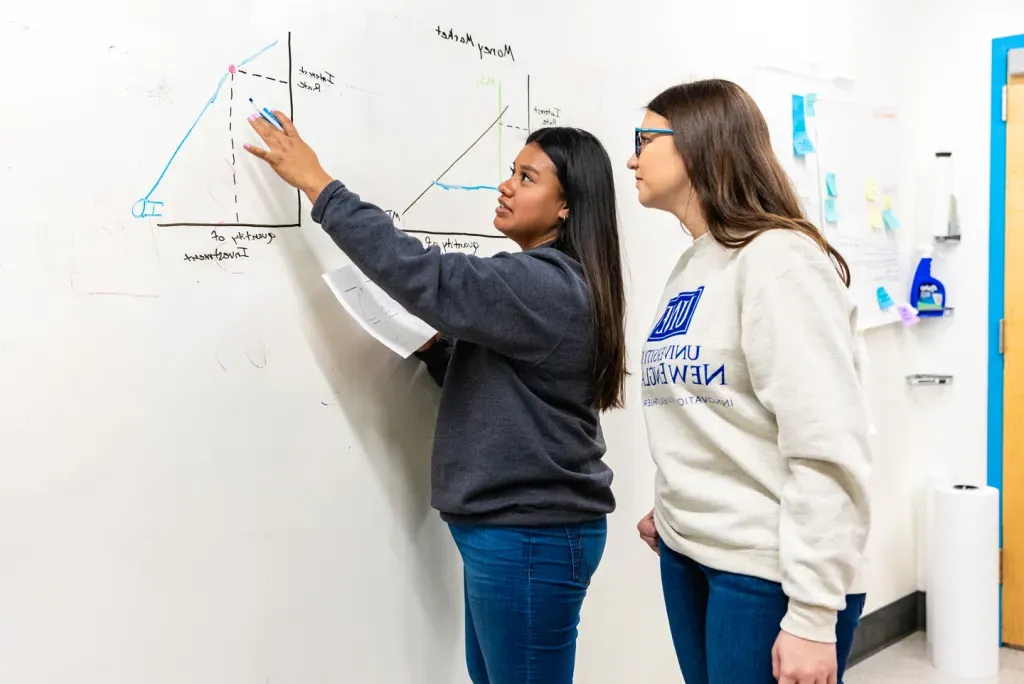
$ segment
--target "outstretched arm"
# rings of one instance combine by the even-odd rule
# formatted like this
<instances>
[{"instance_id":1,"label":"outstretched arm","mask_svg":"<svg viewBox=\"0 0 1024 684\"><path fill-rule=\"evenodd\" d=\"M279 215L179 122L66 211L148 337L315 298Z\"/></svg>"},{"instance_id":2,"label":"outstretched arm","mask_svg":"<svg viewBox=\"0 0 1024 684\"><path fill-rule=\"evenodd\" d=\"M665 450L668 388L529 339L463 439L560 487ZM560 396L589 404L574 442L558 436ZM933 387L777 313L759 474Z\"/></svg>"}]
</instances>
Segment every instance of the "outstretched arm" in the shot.
<instances>
[{"instance_id":1,"label":"outstretched arm","mask_svg":"<svg viewBox=\"0 0 1024 684\"><path fill-rule=\"evenodd\" d=\"M312 149L303 141L284 113L274 112L284 128L282 132L259 117L249 117L252 125L269 147L265 150L246 145L248 151L267 162L286 182L301 189L314 204L312 216L364 274L409 311L439 331L525 362L539 362L558 344L571 315L578 307L575 285L565 264L552 257L502 254L487 259L459 253L442 254L438 247L426 248L417 239L396 228L389 216L375 205L366 202L324 171Z\"/></svg>"}]
</instances>

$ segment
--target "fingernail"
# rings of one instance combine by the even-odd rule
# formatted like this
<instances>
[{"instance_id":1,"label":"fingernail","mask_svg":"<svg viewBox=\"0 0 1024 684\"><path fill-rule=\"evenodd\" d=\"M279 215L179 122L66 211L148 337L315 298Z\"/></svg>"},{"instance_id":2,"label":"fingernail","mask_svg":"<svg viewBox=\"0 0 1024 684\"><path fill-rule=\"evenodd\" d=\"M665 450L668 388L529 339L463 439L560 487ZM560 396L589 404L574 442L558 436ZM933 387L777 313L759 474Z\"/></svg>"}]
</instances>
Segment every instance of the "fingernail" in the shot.
<instances>
[{"instance_id":1,"label":"fingernail","mask_svg":"<svg viewBox=\"0 0 1024 684\"><path fill-rule=\"evenodd\" d=\"M258 117L259 116L255 114L251 114L247 117L250 122L255 121Z\"/></svg>"},{"instance_id":2,"label":"fingernail","mask_svg":"<svg viewBox=\"0 0 1024 684\"><path fill-rule=\"evenodd\" d=\"M251 148L250 144L246 143L244 145L243 143L243 148L248 151L248 150L252 149Z\"/></svg>"}]
</instances>

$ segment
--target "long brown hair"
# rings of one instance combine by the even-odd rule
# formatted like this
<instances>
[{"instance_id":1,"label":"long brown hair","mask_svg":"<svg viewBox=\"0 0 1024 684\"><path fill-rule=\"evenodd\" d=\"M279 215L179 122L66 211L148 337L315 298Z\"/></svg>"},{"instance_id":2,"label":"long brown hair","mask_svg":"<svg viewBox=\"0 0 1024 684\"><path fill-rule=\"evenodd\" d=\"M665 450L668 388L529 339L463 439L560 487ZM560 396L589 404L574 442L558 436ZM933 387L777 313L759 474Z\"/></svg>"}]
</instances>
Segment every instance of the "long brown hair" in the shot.
<instances>
[{"instance_id":1,"label":"long brown hair","mask_svg":"<svg viewBox=\"0 0 1024 684\"><path fill-rule=\"evenodd\" d=\"M850 286L850 271L847 262L814 225L805 218L789 179L772 150L768 126L754 99L739 86L727 80L711 79L671 86L652 100L647 109L671 121L676 146L683 159L692 186L711 234L716 241L729 248L742 248L766 230L785 229L798 231L813 239L831 259L845 285Z\"/></svg>"},{"instance_id":2,"label":"long brown hair","mask_svg":"<svg viewBox=\"0 0 1024 684\"><path fill-rule=\"evenodd\" d=\"M626 374L625 300L614 183L611 162L606 150L594 135L580 129L565 127L551 127L537 130L530 134L527 143L536 143L553 162L569 212L553 245L581 263L588 288L591 307L593 403L598 411L623 407Z\"/></svg>"}]
</instances>

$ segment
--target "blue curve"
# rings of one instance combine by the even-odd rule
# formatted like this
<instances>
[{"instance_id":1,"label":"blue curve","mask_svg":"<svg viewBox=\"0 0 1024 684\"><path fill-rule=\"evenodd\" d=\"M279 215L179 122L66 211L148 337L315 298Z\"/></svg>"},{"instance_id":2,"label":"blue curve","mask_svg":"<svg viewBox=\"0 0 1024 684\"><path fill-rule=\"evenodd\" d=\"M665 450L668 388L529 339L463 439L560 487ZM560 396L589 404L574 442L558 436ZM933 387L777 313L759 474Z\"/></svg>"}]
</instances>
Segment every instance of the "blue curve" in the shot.
<instances>
[{"instance_id":1,"label":"blue curve","mask_svg":"<svg viewBox=\"0 0 1024 684\"><path fill-rule=\"evenodd\" d=\"M235 66L243 66L254 60L261 55L278 44L278 40L273 42L260 50L256 53L242 61Z\"/></svg>"},{"instance_id":2,"label":"blue curve","mask_svg":"<svg viewBox=\"0 0 1024 684\"><path fill-rule=\"evenodd\" d=\"M446 184L434 180L433 184L445 190L479 191L484 190L494 191L497 192L498 188L493 186L481 185L470 186Z\"/></svg>"},{"instance_id":3,"label":"blue curve","mask_svg":"<svg viewBox=\"0 0 1024 684\"><path fill-rule=\"evenodd\" d=\"M163 215L156 212L155 207L162 206L163 202L154 202L149 199L155 193L174 160L200 121L218 97L224 85L231 74L226 72L221 78L214 93L205 105L193 123L172 154L155 183L148 193L133 206L132 213L135 218L158 217ZM241 62L237 66L247 64L278 44L278 41L275 41ZM142 204L141 211L137 213L135 208ZM150 212L146 210L151 204L154 208Z\"/></svg>"},{"instance_id":4,"label":"blue curve","mask_svg":"<svg viewBox=\"0 0 1024 684\"><path fill-rule=\"evenodd\" d=\"M144 199L148 200L156 190L166 174L170 166L185 143L209 108L216 100L224 84L227 80L229 74L225 74L220 80L213 95L207 102L196 119L174 151L154 185Z\"/></svg>"}]
</instances>

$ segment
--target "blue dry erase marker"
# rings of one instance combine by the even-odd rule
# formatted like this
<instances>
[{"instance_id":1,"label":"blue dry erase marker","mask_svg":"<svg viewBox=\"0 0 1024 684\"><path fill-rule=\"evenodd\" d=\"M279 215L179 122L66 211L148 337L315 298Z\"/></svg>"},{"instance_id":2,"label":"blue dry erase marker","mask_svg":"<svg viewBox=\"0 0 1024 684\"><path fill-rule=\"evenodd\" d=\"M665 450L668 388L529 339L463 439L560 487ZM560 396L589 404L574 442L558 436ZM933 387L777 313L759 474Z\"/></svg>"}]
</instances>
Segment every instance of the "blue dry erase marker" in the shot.
<instances>
[{"instance_id":1,"label":"blue dry erase marker","mask_svg":"<svg viewBox=\"0 0 1024 684\"><path fill-rule=\"evenodd\" d=\"M269 123L277 127L278 129L283 131L283 127L279 120L268 109L264 108L260 109L255 103L253 99L250 96L249 101L259 114L263 118Z\"/></svg>"}]
</instances>

